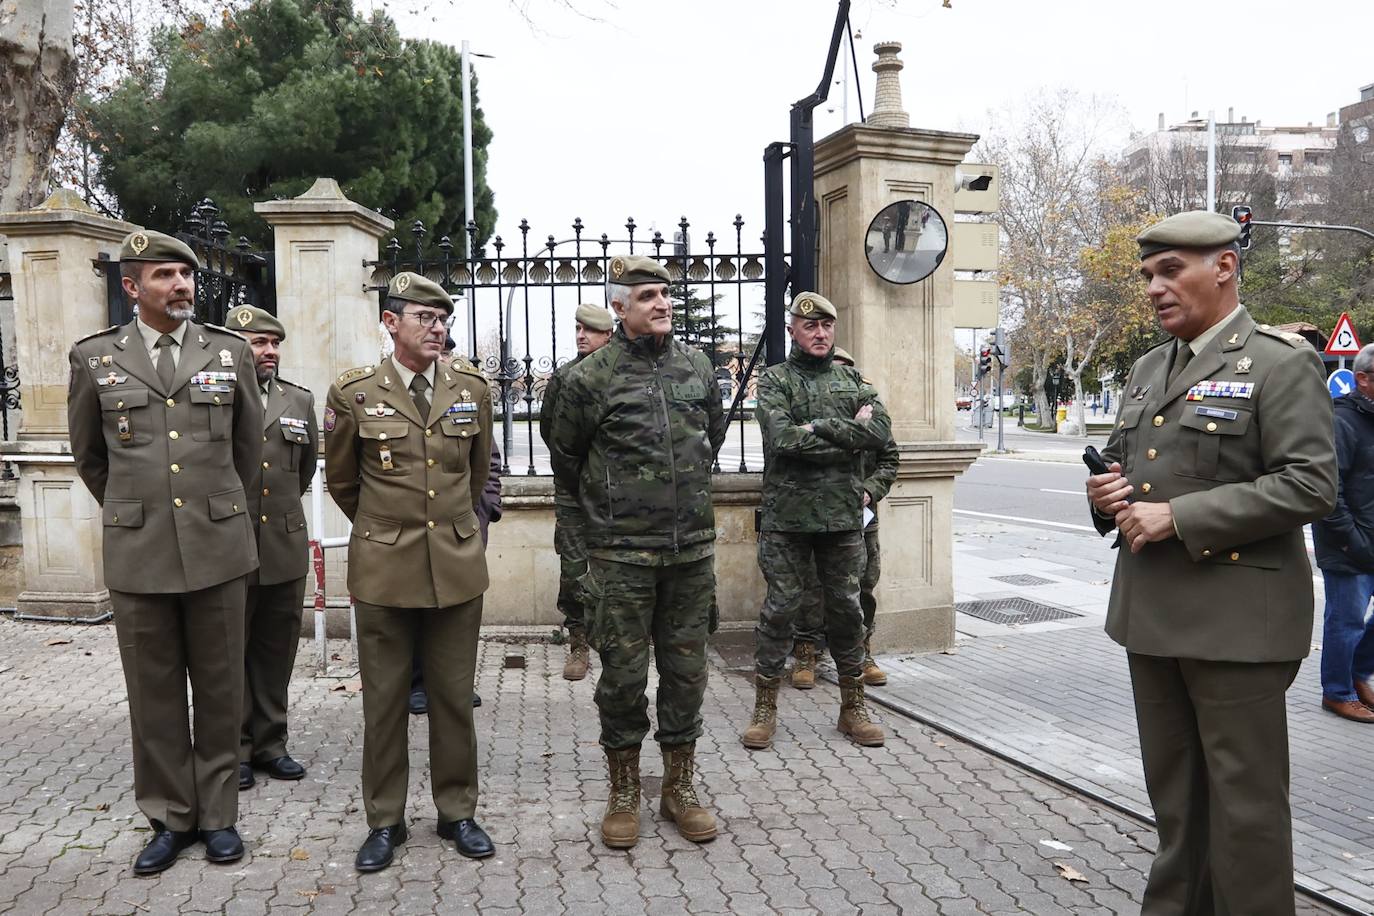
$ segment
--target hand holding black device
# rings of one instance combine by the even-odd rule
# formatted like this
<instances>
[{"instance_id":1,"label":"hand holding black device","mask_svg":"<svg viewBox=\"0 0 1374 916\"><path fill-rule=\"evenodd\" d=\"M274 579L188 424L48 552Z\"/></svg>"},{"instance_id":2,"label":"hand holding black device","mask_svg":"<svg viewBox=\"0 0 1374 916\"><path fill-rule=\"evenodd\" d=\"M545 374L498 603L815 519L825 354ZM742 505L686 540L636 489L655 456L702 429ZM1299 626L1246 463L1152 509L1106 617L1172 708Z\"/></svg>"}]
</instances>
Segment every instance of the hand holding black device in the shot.
<instances>
[{"instance_id":1,"label":"hand holding black device","mask_svg":"<svg viewBox=\"0 0 1374 916\"><path fill-rule=\"evenodd\" d=\"M1110 467L1099 451L1094 446L1090 445L1085 448L1082 459L1085 464L1093 475L1110 473ZM1128 504L1134 500L1129 496L1125 500Z\"/></svg>"}]
</instances>

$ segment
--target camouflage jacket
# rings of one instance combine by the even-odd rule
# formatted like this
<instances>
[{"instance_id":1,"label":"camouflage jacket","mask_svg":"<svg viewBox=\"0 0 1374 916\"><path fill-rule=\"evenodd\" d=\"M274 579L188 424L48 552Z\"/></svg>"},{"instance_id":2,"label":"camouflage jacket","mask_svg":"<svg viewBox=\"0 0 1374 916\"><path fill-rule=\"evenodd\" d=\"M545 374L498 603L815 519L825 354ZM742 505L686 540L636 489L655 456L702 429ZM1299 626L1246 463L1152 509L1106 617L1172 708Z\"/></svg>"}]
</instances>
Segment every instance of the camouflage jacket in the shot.
<instances>
[{"instance_id":1,"label":"camouflage jacket","mask_svg":"<svg viewBox=\"0 0 1374 916\"><path fill-rule=\"evenodd\" d=\"M555 369L547 382L541 404L539 424L541 438L548 447L552 447L552 434L553 418L557 410L558 399L562 390L562 386L568 375L586 356L579 353L574 359ZM573 508L577 506L577 499L555 480L555 505Z\"/></svg>"},{"instance_id":2,"label":"camouflage jacket","mask_svg":"<svg viewBox=\"0 0 1374 916\"><path fill-rule=\"evenodd\" d=\"M871 499L869 508L874 512L874 517L866 529L872 529L878 526L878 504L887 494L896 478L899 465L899 452L893 439L890 434L886 443L879 451L865 450L862 455L863 490L869 494Z\"/></svg>"},{"instance_id":3,"label":"camouflage jacket","mask_svg":"<svg viewBox=\"0 0 1374 916\"><path fill-rule=\"evenodd\" d=\"M608 344L582 360L563 380L551 429L550 456L557 483L576 496L586 520L586 540L589 548L674 550L713 541L715 535L711 477L714 454L725 439L726 427L719 391L707 356L668 337L657 348L652 337L628 339L619 327Z\"/></svg>"},{"instance_id":4,"label":"camouflage jacket","mask_svg":"<svg viewBox=\"0 0 1374 916\"><path fill-rule=\"evenodd\" d=\"M883 451L891 441L890 420L874 388L855 369L834 363L831 357L816 358L794 346L786 362L768 368L758 379L756 417L762 429L765 463L763 480L761 529L765 531L810 532L854 531L862 529L862 500L866 484L864 455ZM873 406L873 416L865 422L852 419L865 404ZM876 484L882 493L869 492L875 501L885 495L891 480ZM811 423L814 433L802 428Z\"/></svg>"}]
</instances>

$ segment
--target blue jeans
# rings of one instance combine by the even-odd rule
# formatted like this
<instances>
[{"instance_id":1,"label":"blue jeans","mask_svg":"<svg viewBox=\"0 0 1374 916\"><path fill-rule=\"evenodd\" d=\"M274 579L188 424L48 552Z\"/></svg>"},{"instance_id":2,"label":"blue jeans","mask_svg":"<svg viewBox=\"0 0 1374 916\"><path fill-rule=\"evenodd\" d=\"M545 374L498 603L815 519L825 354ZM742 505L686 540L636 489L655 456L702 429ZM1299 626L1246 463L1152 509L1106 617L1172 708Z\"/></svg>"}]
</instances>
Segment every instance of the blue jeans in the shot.
<instances>
[{"instance_id":1,"label":"blue jeans","mask_svg":"<svg viewBox=\"0 0 1374 916\"><path fill-rule=\"evenodd\" d=\"M1349 701L1357 699L1353 686L1354 680L1365 680L1374 674L1374 620L1367 617L1368 606L1374 593L1374 574L1347 574L1322 571L1325 587L1325 604L1321 662L1321 677L1323 694L1332 700Z\"/></svg>"}]
</instances>

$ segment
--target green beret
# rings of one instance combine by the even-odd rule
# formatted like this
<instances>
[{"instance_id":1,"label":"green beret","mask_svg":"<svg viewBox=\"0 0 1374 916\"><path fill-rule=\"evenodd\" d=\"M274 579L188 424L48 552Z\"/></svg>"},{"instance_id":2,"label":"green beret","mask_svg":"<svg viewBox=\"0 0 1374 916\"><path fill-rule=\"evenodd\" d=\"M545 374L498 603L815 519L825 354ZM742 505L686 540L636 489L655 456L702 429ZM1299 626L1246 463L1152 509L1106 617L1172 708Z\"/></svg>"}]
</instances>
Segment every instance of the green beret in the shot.
<instances>
[{"instance_id":1,"label":"green beret","mask_svg":"<svg viewBox=\"0 0 1374 916\"><path fill-rule=\"evenodd\" d=\"M402 300L441 309L451 315L453 311L453 303L448 293L438 284L418 274L406 271L397 274L390 282L387 293L387 298Z\"/></svg>"},{"instance_id":2,"label":"green beret","mask_svg":"<svg viewBox=\"0 0 1374 916\"><path fill-rule=\"evenodd\" d=\"M201 267L198 257L190 247L177 238L150 230L139 230L128 235L123 241L120 252L120 261L161 262L182 262L196 269Z\"/></svg>"},{"instance_id":3,"label":"green beret","mask_svg":"<svg viewBox=\"0 0 1374 916\"><path fill-rule=\"evenodd\" d=\"M855 361L851 355L841 347L837 346L833 348L833 359L842 361L848 363L851 367L855 365Z\"/></svg>"},{"instance_id":4,"label":"green beret","mask_svg":"<svg viewBox=\"0 0 1374 916\"><path fill-rule=\"evenodd\" d=\"M601 306L588 304L582 304L577 307L575 315L576 322L591 330L606 332L612 330L613 324L611 313Z\"/></svg>"},{"instance_id":5,"label":"green beret","mask_svg":"<svg viewBox=\"0 0 1374 916\"><path fill-rule=\"evenodd\" d=\"M610 282L627 286L654 283L669 284L670 278L666 268L652 258L632 255L628 256L618 256L612 259L609 265L610 275Z\"/></svg>"},{"instance_id":6,"label":"green beret","mask_svg":"<svg viewBox=\"0 0 1374 916\"><path fill-rule=\"evenodd\" d=\"M1228 245L1236 240L1241 232L1240 224L1230 217L1221 214L1204 211L1187 211L1167 217L1144 230L1137 237L1142 260L1164 251L1178 248L1213 249Z\"/></svg>"},{"instance_id":7,"label":"green beret","mask_svg":"<svg viewBox=\"0 0 1374 916\"><path fill-rule=\"evenodd\" d=\"M806 319L820 319L825 318L836 319L838 315L834 305L824 297L814 292L804 292L794 297L789 308L790 313Z\"/></svg>"},{"instance_id":8,"label":"green beret","mask_svg":"<svg viewBox=\"0 0 1374 916\"><path fill-rule=\"evenodd\" d=\"M226 319L226 326L230 329L244 334L255 333L269 333L277 335L284 342L286 335L284 327L276 317L263 309L248 305L242 305L231 310Z\"/></svg>"}]
</instances>

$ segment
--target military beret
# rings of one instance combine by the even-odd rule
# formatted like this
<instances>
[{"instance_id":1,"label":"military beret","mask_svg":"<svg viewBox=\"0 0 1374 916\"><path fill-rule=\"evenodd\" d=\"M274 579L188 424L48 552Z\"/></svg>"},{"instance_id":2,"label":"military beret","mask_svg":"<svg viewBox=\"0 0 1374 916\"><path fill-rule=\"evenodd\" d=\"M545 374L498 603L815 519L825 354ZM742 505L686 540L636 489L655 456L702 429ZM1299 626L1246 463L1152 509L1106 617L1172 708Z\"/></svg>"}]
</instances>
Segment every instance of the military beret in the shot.
<instances>
[{"instance_id":1,"label":"military beret","mask_svg":"<svg viewBox=\"0 0 1374 916\"><path fill-rule=\"evenodd\" d=\"M397 274L390 282L387 293L387 297L442 309L450 315L453 311L453 303L448 293L438 284L416 273L405 271Z\"/></svg>"},{"instance_id":2,"label":"military beret","mask_svg":"<svg viewBox=\"0 0 1374 916\"><path fill-rule=\"evenodd\" d=\"M1239 237L1241 230L1240 224L1230 217L1221 214L1204 211L1186 211L1168 217L1147 228L1137 236L1142 260L1164 251L1179 248L1214 249L1230 244Z\"/></svg>"},{"instance_id":3,"label":"military beret","mask_svg":"<svg viewBox=\"0 0 1374 916\"><path fill-rule=\"evenodd\" d=\"M229 329L245 333L272 333L284 341L286 336L284 327L276 317L263 309L248 305L242 305L231 310L226 319L226 325Z\"/></svg>"},{"instance_id":4,"label":"military beret","mask_svg":"<svg viewBox=\"0 0 1374 916\"><path fill-rule=\"evenodd\" d=\"M609 266L611 282L628 286L652 283L670 283L670 278L666 268L652 258L630 255L628 256L618 256L612 259Z\"/></svg>"},{"instance_id":5,"label":"military beret","mask_svg":"<svg viewBox=\"0 0 1374 916\"><path fill-rule=\"evenodd\" d=\"M182 262L196 269L201 267L198 257L190 247L177 238L150 230L139 230L128 235L123 241L120 252L120 261L163 262Z\"/></svg>"},{"instance_id":6,"label":"military beret","mask_svg":"<svg viewBox=\"0 0 1374 916\"><path fill-rule=\"evenodd\" d=\"M789 310L792 314L807 319L838 318L837 312L833 304L820 294L813 292L804 292L793 298Z\"/></svg>"},{"instance_id":7,"label":"military beret","mask_svg":"<svg viewBox=\"0 0 1374 916\"><path fill-rule=\"evenodd\" d=\"M852 367L856 364L853 358L847 351L837 346L833 348L833 359L843 361Z\"/></svg>"},{"instance_id":8,"label":"military beret","mask_svg":"<svg viewBox=\"0 0 1374 916\"><path fill-rule=\"evenodd\" d=\"M456 349L456 343L450 334L446 338L443 347L443 351L448 352Z\"/></svg>"},{"instance_id":9,"label":"military beret","mask_svg":"<svg viewBox=\"0 0 1374 916\"><path fill-rule=\"evenodd\" d=\"M598 331L610 331L613 326L612 315L604 308L598 305L582 304L577 307L575 315L575 321L587 328Z\"/></svg>"}]
</instances>

